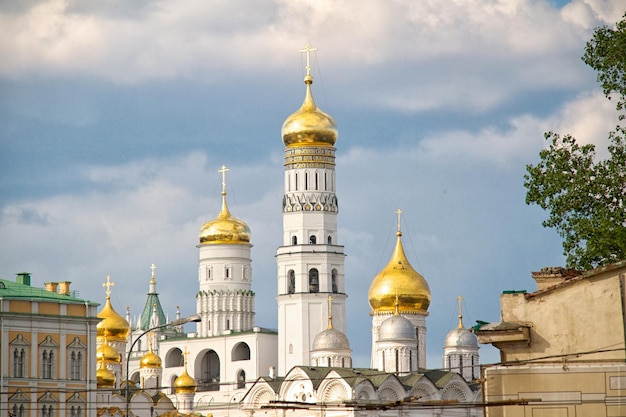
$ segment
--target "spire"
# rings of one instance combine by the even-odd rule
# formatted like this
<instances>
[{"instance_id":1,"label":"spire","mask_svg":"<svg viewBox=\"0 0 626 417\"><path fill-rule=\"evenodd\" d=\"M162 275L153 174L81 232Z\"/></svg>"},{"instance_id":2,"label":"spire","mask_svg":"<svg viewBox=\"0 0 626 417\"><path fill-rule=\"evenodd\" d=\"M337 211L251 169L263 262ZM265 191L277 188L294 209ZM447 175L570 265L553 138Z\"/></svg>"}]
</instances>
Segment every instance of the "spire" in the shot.
<instances>
[{"instance_id":1,"label":"spire","mask_svg":"<svg viewBox=\"0 0 626 417\"><path fill-rule=\"evenodd\" d=\"M151 270L151 277L149 293L152 294L156 294L156 289L155 274L154 272L156 268L155 264L153 263L150 268Z\"/></svg>"},{"instance_id":2,"label":"spire","mask_svg":"<svg viewBox=\"0 0 626 417\"><path fill-rule=\"evenodd\" d=\"M328 309L329 313L328 318L329 322L328 325L328 329L333 329L332 316L332 304L333 298L330 294L328 297Z\"/></svg>"},{"instance_id":3,"label":"spire","mask_svg":"<svg viewBox=\"0 0 626 417\"><path fill-rule=\"evenodd\" d=\"M224 165L217 171L222 174L222 193L221 191L222 199L222 207L218 217L224 219L231 217L230 213L227 206L226 199L227 192L226 191L226 174L230 170Z\"/></svg>"},{"instance_id":4,"label":"spire","mask_svg":"<svg viewBox=\"0 0 626 417\"><path fill-rule=\"evenodd\" d=\"M464 329L464 327L462 319L463 318L462 311L462 305L463 297L459 295L457 298L458 302L458 317L459 321L457 329Z\"/></svg>"},{"instance_id":5,"label":"spire","mask_svg":"<svg viewBox=\"0 0 626 417\"><path fill-rule=\"evenodd\" d=\"M156 267L154 263L150 266L151 274L151 279L149 283L149 291L147 294L146 302L140 316L138 328L142 330L146 330L157 325L167 323L165 315L162 308L156 288L155 271Z\"/></svg>"}]
</instances>

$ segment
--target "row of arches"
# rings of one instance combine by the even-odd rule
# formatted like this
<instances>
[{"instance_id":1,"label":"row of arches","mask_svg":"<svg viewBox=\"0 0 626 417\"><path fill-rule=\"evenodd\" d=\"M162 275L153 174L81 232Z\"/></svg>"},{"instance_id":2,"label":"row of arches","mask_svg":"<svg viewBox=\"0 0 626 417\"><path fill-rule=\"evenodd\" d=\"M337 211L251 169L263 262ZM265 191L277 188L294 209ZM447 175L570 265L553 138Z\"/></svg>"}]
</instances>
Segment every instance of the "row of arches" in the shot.
<instances>
[{"instance_id":1,"label":"row of arches","mask_svg":"<svg viewBox=\"0 0 626 417\"><path fill-rule=\"evenodd\" d=\"M321 173L316 171L310 172L305 171L304 173L295 172L291 175L287 175L287 191L297 191L301 190L308 191L334 191L334 172L330 175L325 171L322 176Z\"/></svg>"},{"instance_id":2,"label":"row of arches","mask_svg":"<svg viewBox=\"0 0 626 417\"><path fill-rule=\"evenodd\" d=\"M208 349L199 355L193 360L196 365L193 370L193 376L198 385L198 391L217 391L220 389L221 361L219 354L214 349ZM244 342L239 342L231 349L231 362L251 360L251 351L249 345ZM165 356L165 368L183 366L184 362L183 352L178 348L172 348ZM245 371L240 368L235 376L238 389L245 387Z\"/></svg>"},{"instance_id":3,"label":"row of arches","mask_svg":"<svg viewBox=\"0 0 626 417\"><path fill-rule=\"evenodd\" d=\"M315 235L310 235L308 244L312 244L313 245L317 244L317 236ZM298 240L297 236L293 235L291 239L292 239L292 242L291 242L293 246L298 245ZM328 245L332 245L333 243L332 236L328 235L326 240Z\"/></svg>"},{"instance_id":4,"label":"row of arches","mask_svg":"<svg viewBox=\"0 0 626 417\"><path fill-rule=\"evenodd\" d=\"M311 268L308 272L308 286L307 291L298 291L301 292L318 293L320 289L319 272L318 268ZM287 274L287 293L292 294L296 293L296 285L295 270L289 270ZM338 273L337 269L332 269L331 274L331 287L330 289L332 293L338 293L339 290L338 285Z\"/></svg>"}]
</instances>

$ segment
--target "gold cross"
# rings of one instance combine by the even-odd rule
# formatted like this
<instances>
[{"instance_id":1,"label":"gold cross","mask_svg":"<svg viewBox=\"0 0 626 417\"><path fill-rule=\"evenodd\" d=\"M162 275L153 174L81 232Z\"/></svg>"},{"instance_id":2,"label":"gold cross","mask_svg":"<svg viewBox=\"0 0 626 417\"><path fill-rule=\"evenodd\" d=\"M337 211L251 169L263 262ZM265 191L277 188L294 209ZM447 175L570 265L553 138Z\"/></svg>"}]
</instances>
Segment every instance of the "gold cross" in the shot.
<instances>
[{"instance_id":1,"label":"gold cross","mask_svg":"<svg viewBox=\"0 0 626 417\"><path fill-rule=\"evenodd\" d=\"M107 275L106 282L101 285L106 288L106 294L107 298L110 298L111 290L110 286L111 287L114 286L114 283L110 281L110 277L111 276Z\"/></svg>"},{"instance_id":2,"label":"gold cross","mask_svg":"<svg viewBox=\"0 0 626 417\"><path fill-rule=\"evenodd\" d=\"M400 209L397 209L396 213L398 218L398 225L397 223L398 232L402 231L401 230L401 214L404 212Z\"/></svg>"},{"instance_id":3,"label":"gold cross","mask_svg":"<svg viewBox=\"0 0 626 417\"><path fill-rule=\"evenodd\" d=\"M328 297L328 306L329 314L328 319L329 317L329 323L328 328L331 329L333 328L332 319L332 304L333 298L330 294Z\"/></svg>"},{"instance_id":4,"label":"gold cross","mask_svg":"<svg viewBox=\"0 0 626 417\"><path fill-rule=\"evenodd\" d=\"M229 170L225 165L222 165L221 169L217 171L220 172L222 175L222 193L225 194L226 190L226 172L230 171Z\"/></svg>"},{"instance_id":5,"label":"gold cross","mask_svg":"<svg viewBox=\"0 0 626 417\"><path fill-rule=\"evenodd\" d=\"M299 50L300 53L306 52L306 59L307 61L306 65L307 75L310 75L310 69L311 71L310 62L310 52L313 51L317 51L317 48L312 48L310 44L307 43L307 44L304 50Z\"/></svg>"},{"instance_id":6,"label":"gold cross","mask_svg":"<svg viewBox=\"0 0 626 417\"><path fill-rule=\"evenodd\" d=\"M459 295L457 298L458 302L458 306L459 312L458 316L459 320L459 324L458 327L461 328L463 327L462 318L462 305L463 297Z\"/></svg>"},{"instance_id":7,"label":"gold cross","mask_svg":"<svg viewBox=\"0 0 626 417\"><path fill-rule=\"evenodd\" d=\"M154 280L154 272L156 268L155 264L153 263L150 268L152 273L152 277Z\"/></svg>"}]
</instances>

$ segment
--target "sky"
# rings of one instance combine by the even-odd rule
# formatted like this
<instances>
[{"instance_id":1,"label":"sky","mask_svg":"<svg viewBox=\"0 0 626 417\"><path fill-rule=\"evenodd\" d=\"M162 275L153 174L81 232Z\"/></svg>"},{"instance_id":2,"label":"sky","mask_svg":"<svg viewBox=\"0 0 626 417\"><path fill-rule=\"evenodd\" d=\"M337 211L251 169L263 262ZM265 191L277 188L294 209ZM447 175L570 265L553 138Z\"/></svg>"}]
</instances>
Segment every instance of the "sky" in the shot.
<instances>
[{"instance_id":1,"label":"sky","mask_svg":"<svg viewBox=\"0 0 626 417\"><path fill-rule=\"evenodd\" d=\"M275 249L282 243L283 145L280 132L283 121L298 109L304 97L305 60L299 50L312 44L313 97L320 108L333 117L339 128L336 166L339 207L338 243L346 247L347 330L355 366L369 366L371 344L368 288L375 275L388 263L395 241L396 209L402 209L403 243L412 266L428 280L432 294L427 323L427 359L429 368L440 368L444 336L457 325L457 296L463 295L464 323L469 327L477 320L494 322L500 319L499 295L505 290L535 290L531 272L565 263L559 234L540 225L548 213L525 203L525 165L537 163L547 130L573 134L580 142L597 144L600 158L606 152L607 134L618 121L613 104L603 97L594 72L579 59L595 27L615 24L625 12L620 0L393 0L272 0L251 2L242 0L108 0L0 2L0 278L13 279L15 272L30 271L34 287L50 281L71 281L79 297L104 304L106 275L112 276L112 305L121 315L129 305L132 318L141 314L154 262L157 287L165 312L173 319L178 304L183 315L195 313L199 228L220 212L221 165L229 167L227 181L229 210L252 230L253 289L256 293L256 325L277 328ZM481 363L498 362L498 350L481 344Z\"/></svg>"}]
</instances>

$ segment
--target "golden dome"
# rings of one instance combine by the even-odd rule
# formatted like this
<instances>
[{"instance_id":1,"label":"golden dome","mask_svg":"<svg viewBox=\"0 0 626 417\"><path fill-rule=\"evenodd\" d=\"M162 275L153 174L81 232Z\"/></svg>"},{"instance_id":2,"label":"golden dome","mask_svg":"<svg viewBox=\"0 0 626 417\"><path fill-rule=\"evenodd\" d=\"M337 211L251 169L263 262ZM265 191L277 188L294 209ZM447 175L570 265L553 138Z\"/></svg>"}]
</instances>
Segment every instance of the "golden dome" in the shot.
<instances>
[{"instance_id":1,"label":"golden dome","mask_svg":"<svg viewBox=\"0 0 626 417\"><path fill-rule=\"evenodd\" d=\"M116 381L116 377L114 373L105 366L104 361L101 361L96 373L97 385L98 390L99 389L114 388Z\"/></svg>"},{"instance_id":2,"label":"golden dome","mask_svg":"<svg viewBox=\"0 0 626 417\"><path fill-rule=\"evenodd\" d=\"M117 350L105 342L98 347L96 354L96 358L98 362L103 361L107 363L121 363L121 356Z\"/></svg>"},{"instance_id":3,"label":"golden dome","mask_svg":"<svg viewBox=\"0 0 626 417\"><path fill-rule=\"evenodd\" d=\"M316 146L325 146L332 147L336 142L338 135L337 127L335 122L332 117L319 109L314 102L311 91L311 85L313 82L313 77L308 73L304 80L306 87L306 93L304 101L300 109L288 117L283 124L282 129L283 144L287 147Z\"/></svg>"},{"instance_id":4,"label":"golden dome","mask_svg":"<svg viewBox=\"0 0 626 417\"><path fill-rule=\"evenodd\" d=\"M197 384L193 378L188 374L185 367L183 374L176 378L174 382L174 389L177 394L184 394L195 393L197 388Z\"/></svg>"},{"instance_id":5,"label":"golden dome","mask_svg":"<svg viewBox=\"0 0 626 417\"><path fill-rule=\"evenodd\" d=\"M140 368L161 368L162 366L162 361L160 357L152 351L151 347L148 353L147 353L141 358L140 363Z\"/></svg>"},{"instance_id":6,"label":"golden dome","mask_svg":"<svg viewBox=\"0 0 626 417\"><path fill-rule=\"evenodd\" d=\"M114 310L110 302L110 296L107 295L105 306L103 308L97 315L97 317L102 319L97 325L97 338L100 340L104 340L105 336L112 341L119 341L126 342L130 330L130 326L128 322Z\"/></svg>"},{"instance_id":7,"label":"golden dome","mask_svg":"<svg viewBox=\"0 0 626 417\"><path fill-rule=\"evenodd\" d=\"M397 231L397 243L393 255L385 268L376 275L370 287L368 295L369 302L372 309L372 314L383 313L393 313L396 308L396 296L398 301L398 308L401 313L413 313L426 314L430 303L431 295L428 284L421 274L415 271L408 261L404 252L401 239L402 233Z\"/></svg>"},{"instance_id":8,"label":"golden dome","mask_svg":"<svg viewBox=\"0 0 626 417\"><path fill-rule=\"evenodd\" d=\"M245 244L250 242L250 229L246 223L233 217L229 211L226 202L226 191L222 190L222 208L217 218L206 223L200 228L199 239L200 244Z\"/></svg>"}]
</instances>

